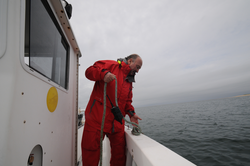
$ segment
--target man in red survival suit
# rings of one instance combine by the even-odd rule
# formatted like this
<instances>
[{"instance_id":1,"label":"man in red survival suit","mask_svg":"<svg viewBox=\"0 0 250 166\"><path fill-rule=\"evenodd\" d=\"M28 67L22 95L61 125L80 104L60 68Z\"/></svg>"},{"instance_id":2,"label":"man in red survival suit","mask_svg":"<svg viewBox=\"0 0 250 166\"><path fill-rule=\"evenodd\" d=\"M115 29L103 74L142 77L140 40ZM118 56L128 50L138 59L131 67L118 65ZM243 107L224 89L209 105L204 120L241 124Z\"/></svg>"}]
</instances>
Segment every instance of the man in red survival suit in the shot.
<instances>
[{"instance_id":1,"label":"man in red survival suit","mask_svg":"<svg viewBox=\"0 0 250 166\"><path fill-rule=\"evenodd\" d=\"M111 155L110 166L125 166L126 161L125 150L125 144L124 121L122 118L122 124L114 119L114 114L111 112L112 104L116 105L115 104L115 76L117 80L117 95L118 105L123 116L125 117L126 113L130 117L130 121L138 124L138 119L141 120L141 119L134 111L134 107L131 105L132 101L132 82L135 82L134 79L135 74L139 71L142 65L142 60L140 56L136 54L132 54L124 59L118 59L118 61L108 60L99 61L95 62L93 66L91 66L86 70L85 74L88 79L95 82L95 84L87 106L85 112L85 123L81 146L82 150L82 158L83 166L98 166L100 155L100 133L103 113L104 107L104 86L105 82L107 83L106 94L107 94L106 105L106 111L104 127L103 131L105 135L109 138L111 147Z\"/></svg>"}]
</instances>

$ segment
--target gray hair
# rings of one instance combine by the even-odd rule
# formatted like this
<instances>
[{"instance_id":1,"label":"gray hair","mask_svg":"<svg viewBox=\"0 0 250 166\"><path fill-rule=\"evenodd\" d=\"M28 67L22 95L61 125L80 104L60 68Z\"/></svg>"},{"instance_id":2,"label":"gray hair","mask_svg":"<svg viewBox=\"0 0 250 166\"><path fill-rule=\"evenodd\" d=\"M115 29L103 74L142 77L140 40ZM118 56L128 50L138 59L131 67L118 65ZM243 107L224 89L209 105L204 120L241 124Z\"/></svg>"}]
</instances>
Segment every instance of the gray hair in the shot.
<instances>
[{"instance_id":1,"label":"gray hair","mask_svg":"<svg viewBox=\"0 0 250 166\"><path fill-rule=\"evenodd\" d=\"M124 58L128 61L130 59L134 60L133 61L139 57L139 55L137 54L132 54Z\"/></svg>"}]
</instances>

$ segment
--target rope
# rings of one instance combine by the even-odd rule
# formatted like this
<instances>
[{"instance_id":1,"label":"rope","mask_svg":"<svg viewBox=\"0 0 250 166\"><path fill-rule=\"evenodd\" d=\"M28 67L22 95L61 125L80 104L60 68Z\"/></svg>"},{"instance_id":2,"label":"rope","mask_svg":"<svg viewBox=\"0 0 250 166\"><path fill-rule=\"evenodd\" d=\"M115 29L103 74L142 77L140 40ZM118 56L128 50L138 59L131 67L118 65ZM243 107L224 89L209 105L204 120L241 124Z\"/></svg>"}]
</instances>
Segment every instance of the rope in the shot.
<instances>
[{"instance_id":1,"label":"rope","mask_svg":"<svg viewBox=\"0 0 250 166\"><path fill-rule=\"evenodd\" d=\"M102 146L103 140L102 142L103 138L103 131L105 118L106 110L106 90L107 84L105 81L104 90L104 108L102 120L101 130L100 143L100 166L102 166L102 161L103 155L102 157L103 153L102 154L103 151L103 144Z\"/></svg>"},{"instance_id":2,"label":"rope","mask_svg":"<svg viewBox=\"0 0 250 166\"><path fill-rule=\"evenodd\" d=\"M126 121L126 122L130 124L135 125L134 127L133 125L133 128L131 132L132 134L137 136L141 134L139 133L142 133L141 129L139 125L133 122L131 122L125 119L125 117L122 118ZM136 127L135 128L135 126L136 126Z\"/></svg>"},{"instance_id":3,"label":"rope","mask_svg":"<svg viewBox=\"0 0 250 166\"><path fill-rule=\"evenodd\" d=\"M103 150L103 131L105 119L106 109L106 90L107 84L105 81L104 88L104 107L102 121L101 128L100 145L100 166L102 166ZM133 128L131 132L132 134L137 136L141 134L139 133L142 133L141 129L139 125L133 122L131 122L125 119L125 117L123 117L124 121L125 121L130 124L135 125L134 127L133 125ZM117 95L117 80L115 76L115 98L116 106L118 106Z\"/></svg>"}]
</instances>

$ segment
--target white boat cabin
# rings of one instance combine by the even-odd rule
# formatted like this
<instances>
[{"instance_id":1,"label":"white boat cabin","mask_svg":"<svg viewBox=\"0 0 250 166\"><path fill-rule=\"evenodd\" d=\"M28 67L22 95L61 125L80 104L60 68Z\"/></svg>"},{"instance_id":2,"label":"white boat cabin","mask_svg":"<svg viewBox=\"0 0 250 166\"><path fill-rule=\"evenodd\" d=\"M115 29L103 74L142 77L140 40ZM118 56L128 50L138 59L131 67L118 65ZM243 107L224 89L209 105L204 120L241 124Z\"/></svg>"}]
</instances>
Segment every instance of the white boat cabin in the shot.
<instances>
[{"instance_id":1,"label":"white boat cabin","mask_svg":"<svg viewBox=\"0 0 250 166\"><path fill-rule=\"evenodd\" d=\"M69 17L64 6L65 2L58 0L0 0L0 78L1 97L0 104L1 108L0 117L0 166L28 165L39 166L77 165L77 139L78 89L78 60L81 54L69 21Z\"/></svg>"}]
</instances>

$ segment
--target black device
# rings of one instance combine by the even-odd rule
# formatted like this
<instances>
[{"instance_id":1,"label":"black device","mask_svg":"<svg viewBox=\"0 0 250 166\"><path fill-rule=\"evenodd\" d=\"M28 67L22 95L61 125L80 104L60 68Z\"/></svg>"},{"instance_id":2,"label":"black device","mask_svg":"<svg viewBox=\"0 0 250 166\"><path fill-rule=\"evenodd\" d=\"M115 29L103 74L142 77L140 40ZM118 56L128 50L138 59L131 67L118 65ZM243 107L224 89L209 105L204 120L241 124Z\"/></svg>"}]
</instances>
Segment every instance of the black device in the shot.
<instances>
[{"instance_id":1,"label":"black device","mask_svg":"<svg viewBox=\"0 0 250 166\"><path fill-rule=\"evenodd\" d=\"M122 114L118 106L114 106L109 97L108 96L107 94L107 96L108 98L111 104L112 108L111 109L112 114L113 113L115 120L116 120L122 124L123 115Z\"/></svg>"}]
</instances>

